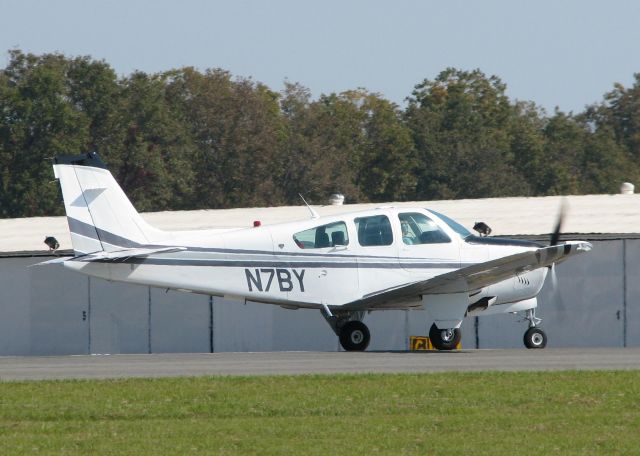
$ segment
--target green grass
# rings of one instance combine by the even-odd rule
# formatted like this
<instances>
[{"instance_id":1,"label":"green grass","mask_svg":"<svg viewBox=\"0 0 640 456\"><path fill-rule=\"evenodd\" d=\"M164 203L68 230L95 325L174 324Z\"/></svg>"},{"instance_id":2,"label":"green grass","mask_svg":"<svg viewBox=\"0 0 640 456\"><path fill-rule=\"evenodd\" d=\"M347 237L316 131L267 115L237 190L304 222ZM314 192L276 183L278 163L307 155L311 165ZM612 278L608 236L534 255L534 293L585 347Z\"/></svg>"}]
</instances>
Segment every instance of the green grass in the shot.
<instances>
[{"instance_id":1,"label":"green grass","mask_svg":"<svg viewBox=\"0 0 640 456\"><path fill-rule=\"evenodd\" d=\"M0 455L19 454L355 454L599 454L604 452L638 454L640 447L640 371L621 372L488 373L241 377L217 377L80 381L0 382Z\"/></svg>"}]
</instances>

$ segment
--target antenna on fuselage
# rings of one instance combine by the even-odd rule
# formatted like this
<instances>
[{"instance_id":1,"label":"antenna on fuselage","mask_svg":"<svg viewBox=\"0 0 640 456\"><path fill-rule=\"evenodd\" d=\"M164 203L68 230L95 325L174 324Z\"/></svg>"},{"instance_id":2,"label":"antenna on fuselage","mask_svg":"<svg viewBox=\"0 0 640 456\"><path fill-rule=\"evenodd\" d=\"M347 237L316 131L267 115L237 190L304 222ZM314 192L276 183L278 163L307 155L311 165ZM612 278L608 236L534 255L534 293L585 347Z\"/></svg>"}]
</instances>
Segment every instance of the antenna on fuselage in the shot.
<instances>
[{"instance_id":1,"label":"antenna on fuselage","mask_svg":"<svg viewBox=\"0 0 640 456\"><path fill-rule=\"evenodd\" d=\"M309 210L311 214L311 218L314 219L316 219L320 217L318 213L307 203L305 199L301 193L299 193L299 195L306 206Z\"/></svg>"}]
</instances>

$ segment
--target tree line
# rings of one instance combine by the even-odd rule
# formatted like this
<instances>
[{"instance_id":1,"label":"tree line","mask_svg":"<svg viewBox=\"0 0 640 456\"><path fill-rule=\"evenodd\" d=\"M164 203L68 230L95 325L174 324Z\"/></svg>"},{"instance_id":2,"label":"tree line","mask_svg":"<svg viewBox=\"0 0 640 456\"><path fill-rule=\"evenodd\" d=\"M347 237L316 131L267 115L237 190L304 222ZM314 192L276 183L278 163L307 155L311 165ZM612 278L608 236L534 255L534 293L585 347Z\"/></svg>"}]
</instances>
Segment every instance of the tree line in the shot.
<instances>
[{"instance_id":1,"label":"tree line","mask_svg":"<svg viewBox=\"0 0 640 456\"><path fill-rule=\"evenodd\" d=\"M343 192L347 202L371 202L566 194L615 193L622 181L638 182L640 150L640 73L629 88L616 83L601 101L576 114L556 110L551 116L532 102L510 100L504 82L479 70L467 71L451 68L416 85L404 108L365 88L321 95L315 100L303 85L287 82L280 93L249 78L236 77L222 69L199 70L187 67L154 74L139 72L119 77L109 64L87 56L70 57L59 54L36 55L12 49L6 67L0 70L0 218L63 214L61 197L48 160L56 155L98 151L139 211L262 206L300 204L299 192L311 203L324 204L330 193Z\"/></svg>"}]
</instances>

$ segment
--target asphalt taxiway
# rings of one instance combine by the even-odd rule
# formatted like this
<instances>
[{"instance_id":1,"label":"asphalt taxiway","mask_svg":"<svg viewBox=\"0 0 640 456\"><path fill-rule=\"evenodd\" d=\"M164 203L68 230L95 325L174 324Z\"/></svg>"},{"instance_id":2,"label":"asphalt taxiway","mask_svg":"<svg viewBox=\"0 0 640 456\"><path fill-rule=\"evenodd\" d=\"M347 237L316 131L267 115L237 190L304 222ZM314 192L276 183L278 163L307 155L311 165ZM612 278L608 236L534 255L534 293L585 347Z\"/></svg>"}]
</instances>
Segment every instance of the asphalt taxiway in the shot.
<instances>
[{"instance_id":1,"label":"asphalt taxiway","mask_svg":"<svg viewBox=\"0 0 640 456\"><path fill-rule=\"evenodd\" d=\"M454 371L538 371L561 370L619 370L640 369L640 348L590 348L586 349L504 350L466 350L451 352L265 352L239 353L120 355L96 355L29 357L0 357L0 381L21 380L190 376L215 375L275 375L345 373L420 373Z\"/></svg>"}]
</instances>

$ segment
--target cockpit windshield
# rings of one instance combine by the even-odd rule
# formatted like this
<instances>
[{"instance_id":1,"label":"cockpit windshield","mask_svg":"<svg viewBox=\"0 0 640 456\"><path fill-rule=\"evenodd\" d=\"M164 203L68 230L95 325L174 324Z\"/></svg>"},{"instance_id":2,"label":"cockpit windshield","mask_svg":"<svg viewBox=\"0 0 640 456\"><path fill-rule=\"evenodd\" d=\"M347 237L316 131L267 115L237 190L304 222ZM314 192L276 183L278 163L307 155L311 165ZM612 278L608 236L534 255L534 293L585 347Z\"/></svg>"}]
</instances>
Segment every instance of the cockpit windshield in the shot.
<instances>
[{"instance_id":1,"label":"cockpit windshield","mask_svg":"<svg viewBox=\"0 0 640 456\"><path fill-rule=\"evenodd\" d=\"M444 222L453 230L460 235L463 239L469 236L472 236L472 233L463 226L457 222L445 215L433 210L427 209L432 213L438 217Z\"/></svg>"}]
</instances>

